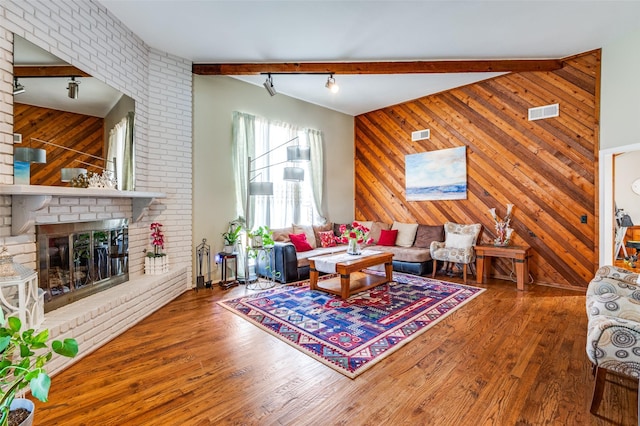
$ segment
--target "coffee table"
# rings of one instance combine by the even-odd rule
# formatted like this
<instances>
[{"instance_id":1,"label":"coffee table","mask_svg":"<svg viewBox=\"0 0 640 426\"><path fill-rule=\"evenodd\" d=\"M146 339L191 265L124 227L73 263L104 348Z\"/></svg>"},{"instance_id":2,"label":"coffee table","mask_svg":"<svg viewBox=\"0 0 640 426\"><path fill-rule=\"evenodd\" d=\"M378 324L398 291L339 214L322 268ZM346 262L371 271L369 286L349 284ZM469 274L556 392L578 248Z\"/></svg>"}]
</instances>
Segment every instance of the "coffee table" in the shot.
<instances>
[{"instance_id":1,"label":"coffee table","mask_svg":"<svg viewBox=\"0 0 640 426\"><path fill-rule=\"evenodd\" d=\"M341 298L346 299L352 294L366 290L393 280L392 273L392 264L393 254L386 252L378 252L374 254L362 255L351 255L343 256L335 264L335 270L340 276L319 282L319 272L316 268L316 260L322 260L335 255L321 256L309 258L310 266L310 290L319 290L340 296ZM384 263L385 271L385 276L372 275L361 271L364 269Z\"/></svg>"}]
</instances>

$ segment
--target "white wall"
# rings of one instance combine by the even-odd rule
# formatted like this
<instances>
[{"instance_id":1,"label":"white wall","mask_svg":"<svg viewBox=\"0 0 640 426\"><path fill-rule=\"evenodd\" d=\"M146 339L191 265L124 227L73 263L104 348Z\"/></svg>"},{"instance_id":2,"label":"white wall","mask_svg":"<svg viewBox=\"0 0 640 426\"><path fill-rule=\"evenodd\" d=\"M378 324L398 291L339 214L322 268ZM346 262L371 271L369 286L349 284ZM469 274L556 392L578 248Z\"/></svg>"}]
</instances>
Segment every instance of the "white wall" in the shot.
<instances>
[{"instance_id":1,"label":"white wall","mask_svg":"<svg viewBox=\"0 0 640 426\"><path fill-rule=\"evenodd\" d=\"M615 172L615 182L614 186L615 196L614 200L619 209L624 209L627 214L629 214L632 220L635 225L640 225L640 196L631 190L631 186L632 182L640 178L640 151L634 151L618 155L614 157L615 164L614 168Z\"/></svg>"},{"instance_id":2,"label":"white wall","mask_svg":"<svg viewBox=\"0 0 640 426\"><path fill-rule=\"evenodd\" d=\"M608 149L640 142L640 86L639 82L640 72L640 28L604 46L602 50L602 58L600 132L600 149Z\"/></svg>"},{"instance_id":3,"label":"white wall","mask_svg":"<svg viewBox=\"0 0 640 426\"><path fill-rule=\"evenodd\" d=\"M353 117L279 94L271 98L264 88L225 76L204 76L194 75L194 241L197 245L204 237L211 246L212 254L222 250L222 233L227 230L228 222L236 217L234 200L235 190L231 161L232 155L232 111L239 111L322 131L325 144L325 197L324 206L328 221L348 222L354 219L354 121Z\"/></svg>"}]
</instances>

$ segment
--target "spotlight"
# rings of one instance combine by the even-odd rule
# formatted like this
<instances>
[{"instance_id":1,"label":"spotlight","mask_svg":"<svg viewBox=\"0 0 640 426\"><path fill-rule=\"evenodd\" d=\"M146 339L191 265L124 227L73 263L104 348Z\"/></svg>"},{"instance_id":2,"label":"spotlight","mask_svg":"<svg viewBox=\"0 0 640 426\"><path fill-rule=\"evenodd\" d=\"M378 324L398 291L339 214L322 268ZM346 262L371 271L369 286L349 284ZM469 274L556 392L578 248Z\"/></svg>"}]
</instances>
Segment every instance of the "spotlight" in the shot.
<instances>
[{"instance_id":1,"label":"spotlight","mask_svg":"<svg viewBox=\"0 0 640 426\"><path fill-rule=\"evenodd\" d=\"M25 87L18 82L18 78L16 77L14 78L13 95L15 95L20 94L25 92L26 91Z\"/></svg>"},{"instance_id":2,"label":"spotlight","mask_svg":"<svg viewBox=\"0 0 640 426\"><path fill-rule=\"evenodd\" d=\"M335 79L334 77L333 79L333 74L331 74L328 78L327 82L325 86L327 88L333 93L337 93L339 91L339 87L336 82Z\"/></svg>"},{"instance_id":3,"label":"spotlight","mask_svg":"<svg viewBox=\"0 0 640 426\"><path fill-rule=\"evenodd\" d=\"M67 86L68 93L68 97L72 99L76 99L78 98L79 90L79 86L80 82L75 81L75 77L71 77L71 78L68 82L68 88Z\"/></svg>"},{"instance_id":4,"label":"spotlight","mask_svg":"<svg viewBox=\"0 0 640 426\"><path fill-rule=\"evenodd\" d=\"M274 87L272 78L270 74L268 74L268 76L266 80L263 85L271 96L273 96L277 94L275 87Z\"/></svg>"}]
</instances>

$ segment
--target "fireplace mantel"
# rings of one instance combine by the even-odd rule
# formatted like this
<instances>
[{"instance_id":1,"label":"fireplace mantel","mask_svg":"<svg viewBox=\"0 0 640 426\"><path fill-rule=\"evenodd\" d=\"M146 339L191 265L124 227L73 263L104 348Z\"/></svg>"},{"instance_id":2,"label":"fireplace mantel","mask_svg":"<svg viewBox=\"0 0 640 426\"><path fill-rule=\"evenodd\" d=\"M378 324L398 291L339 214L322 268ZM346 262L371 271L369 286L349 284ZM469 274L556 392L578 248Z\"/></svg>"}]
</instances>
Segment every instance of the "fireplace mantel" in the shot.
<instances>
[{"instance_id":1,"label":"fireplace mantel","mask_svg":"<svg viewBox=\"0 0 640 426\"><path fill-rule=\"evenodd\" d=\"M48 206L53 196L107 198L132 198L133 222L141 218L145 208L149 206L155 198L165 198L167 194L159 192L123 191L113 189L91 188L80 188L36 185L0 185L0 195L12 195L12 235L24 234L34 223L34 213Z\"/></svg>"}]
</instances>

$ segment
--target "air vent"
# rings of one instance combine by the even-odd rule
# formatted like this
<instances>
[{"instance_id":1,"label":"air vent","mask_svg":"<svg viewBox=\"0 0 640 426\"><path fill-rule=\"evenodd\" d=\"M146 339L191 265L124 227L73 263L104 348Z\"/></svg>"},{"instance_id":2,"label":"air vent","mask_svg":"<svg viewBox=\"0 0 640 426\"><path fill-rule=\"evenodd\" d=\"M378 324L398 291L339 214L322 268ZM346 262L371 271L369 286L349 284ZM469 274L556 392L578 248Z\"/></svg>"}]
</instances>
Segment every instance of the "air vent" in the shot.
<instances>
[{"instance_id":1,"label":"air vent","mask_svg":"<svg viewBox=\"0 0 640 426\"><path fill-rule=\"evenodd\" d=\"M430 129L424 129L426 130L421 130L412 132L412 141L424 140L430 138Z\"/></svg>"},{"instance_id":2,"label":"air vent","mask_svg":"<svg viewBox=\"0 0 640 426\"><path fill-rule=\"evenodd\" d=\"M14 133L13 136L13 141L15 144L20 143L22 143L22 134L16 133Z\"/></svg>"},{"instance_id":3,"label":"air vent","mask_svg":"<svg viewBox=\"0 0 640 426\"><path fill-rule=\"evenodd\" d=\"M532 121L542 119L550 118L559 116L559 104L553 104L549 105L540 107L530 108L528 111L528 117L529 121Z\"/></svg>"}]
</instances>

